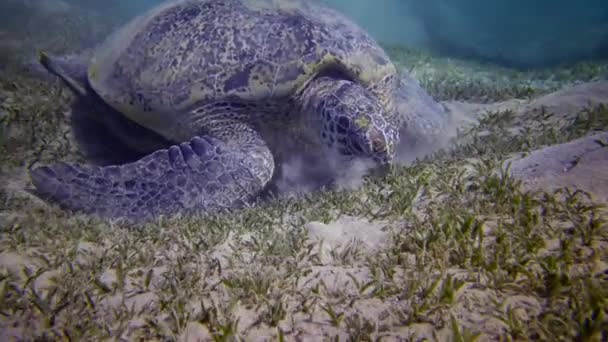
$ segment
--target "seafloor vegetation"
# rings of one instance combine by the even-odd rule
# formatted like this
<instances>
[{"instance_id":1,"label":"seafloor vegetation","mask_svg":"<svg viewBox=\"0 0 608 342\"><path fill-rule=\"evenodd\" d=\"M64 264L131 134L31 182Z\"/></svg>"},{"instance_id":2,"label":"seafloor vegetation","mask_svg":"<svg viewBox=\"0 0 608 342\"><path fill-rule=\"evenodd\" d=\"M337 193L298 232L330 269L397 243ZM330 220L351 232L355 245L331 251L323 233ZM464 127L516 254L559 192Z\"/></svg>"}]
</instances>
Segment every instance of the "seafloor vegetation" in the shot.
<instances>
[{"instance_id":1,"label":"seafloor vegetation","mask_svg":"<svg viewBox=\"0 0 608 342\"><path fill-rule=\"evenodd\" d=\"M608 127L608 106L590 107L570 117L557 120L544 110L523 117L510 110L486 113L448 148L409 166L395 166L386 178L368 180L360 189L327 191L265 204L229 215L165 219L144 226L126 227L60 211L21 191L28 183L26 171L33 163L83 159L70 136L67 114L70 95L58 82L29 76L13 63L0 70L0 285L0 329L3 335L16 335L25 340L98 340L106 338L136 340L210 339L217 341L259 338L273 340L312 339L370 341L385 337L413 340L431 339L460 341L487 340L565 340L598 341L608 338L608 228L604 203L594 203L585 192L564 189L548 192L527 190L502 164L512 154L571 140ZM420 52L391 48L395 61L408 68L436 98L487 102L536 96L574 83L606 77L606 63L583 63L551 70L523 72L430 56ZM370 247L365 241L349 240L342 246L314 240L312 230L342 230L346 227L384 236L383 242Z\"/></svg>"},{"instance_id":2,"label":"seafloor vegetation","mask_svg":"<svg viewBox=\"0 0 608 342\"><path fill-rule=\"evenodd\" d=\"M608 75L608 63L584 61L555 67L525 71L478 63L470 61L434 56L424 52L401 47L387 46L386 49L396 62L402 64L437 100L461 100L485 103L518 98L531 98L551 92L576 83L606 79Z\"/></svg>"}]
</instances>

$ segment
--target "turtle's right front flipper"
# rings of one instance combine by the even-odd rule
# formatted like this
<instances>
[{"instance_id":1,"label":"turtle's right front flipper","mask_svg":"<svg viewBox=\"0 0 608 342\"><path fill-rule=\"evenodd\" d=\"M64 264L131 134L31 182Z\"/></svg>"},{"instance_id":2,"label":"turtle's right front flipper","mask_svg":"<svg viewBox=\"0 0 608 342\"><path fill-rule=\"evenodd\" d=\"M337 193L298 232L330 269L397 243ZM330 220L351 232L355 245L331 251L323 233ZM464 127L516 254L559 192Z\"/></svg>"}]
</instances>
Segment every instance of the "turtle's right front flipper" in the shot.
<instances>
[{"instance_id":1,"label":"turtle's right front flipper","mask_svg":"<svg viewBox=\"0 0 608 342\"><path fill-rule=\"evenodd\" d=\"M260 141L243 146L229 145L215 138L204 136L194 138L190 141L155 152L135 162L118 166L107 166L103 167L61 164L37 168L31 171L31 177L41 197L50 198L65 208L80 212L99 215L108 218L123 218L133 222L138 222L164 215L170 215L179 212L208 212L238 207L247 202L262 190L271 177L274 166L272 155L266 146Z\"/></svg>"}]
</instances>

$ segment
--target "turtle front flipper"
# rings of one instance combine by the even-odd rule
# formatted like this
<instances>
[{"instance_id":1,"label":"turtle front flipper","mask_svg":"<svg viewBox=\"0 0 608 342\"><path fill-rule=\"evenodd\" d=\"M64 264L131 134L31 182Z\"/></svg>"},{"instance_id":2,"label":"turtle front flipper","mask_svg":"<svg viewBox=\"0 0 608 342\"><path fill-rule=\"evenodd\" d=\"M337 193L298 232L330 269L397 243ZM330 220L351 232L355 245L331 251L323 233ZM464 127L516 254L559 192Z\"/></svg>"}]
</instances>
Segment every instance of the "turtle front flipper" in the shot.
<instances>
[{"instance_id":1,"label":"turtle front flipper","mask_svg":"<svg viewBox=\"0 0 608 342\"><path fill-rule=\"evenodd\" d=\"M61 163L46 167L40 167L31 171L31 177L39 195L54 201L64 208L108 218L121 218L133 222L140 222L163 215L169 216L176 213L211 212L238 207L249 201L262 190L270 179L274 169L273 157L267 147L256 136L248 140L250 143L238 146L209 136L201 136L184 143L154 152L135 162L123 165L102 167L85 165L70 165Z\"/></svg>"}]
</instances>

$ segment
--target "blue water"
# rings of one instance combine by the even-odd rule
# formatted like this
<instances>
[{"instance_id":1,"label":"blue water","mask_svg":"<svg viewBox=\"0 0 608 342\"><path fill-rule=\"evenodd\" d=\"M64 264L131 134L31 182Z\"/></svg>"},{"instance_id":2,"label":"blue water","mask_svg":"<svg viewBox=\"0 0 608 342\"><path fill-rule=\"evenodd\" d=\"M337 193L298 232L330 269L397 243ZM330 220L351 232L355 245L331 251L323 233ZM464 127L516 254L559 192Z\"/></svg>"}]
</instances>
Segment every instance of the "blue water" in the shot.
<instances>
[{"instance_id":1,"label":"blue water","mask_svg":"<svg viewBox=\"0 0 608 342\"><path fill-rule=\"evenodd\" d=\"M582 60L608 58L608 0L493 0L489 1L473 0L311 0L321 2L338 9L352 18L383 43L425 49L442 55L486 61L520 68L546 66ZM87 8L92 11L101 11L106 15L127 19L160 2L155 0L0 0L0 14L3 6L21 4L51 7L61 3Z\"/></svg>"},{"instance_id":2,"label":"blue water","mask_svg":"<svg viewBox=\"0 0 608 342\"><path fill-rule=\"evenodd\" d=\"M585 59L608 58L608 0L494 0L490 1L470 0L317 0L340 10L350 16L382 42L412 47L429 49L444 55L483 60L516 67L526 67L545 66ZM125 9L135 13L158 1L131 0Z\"/></svg>"}]
</instances>

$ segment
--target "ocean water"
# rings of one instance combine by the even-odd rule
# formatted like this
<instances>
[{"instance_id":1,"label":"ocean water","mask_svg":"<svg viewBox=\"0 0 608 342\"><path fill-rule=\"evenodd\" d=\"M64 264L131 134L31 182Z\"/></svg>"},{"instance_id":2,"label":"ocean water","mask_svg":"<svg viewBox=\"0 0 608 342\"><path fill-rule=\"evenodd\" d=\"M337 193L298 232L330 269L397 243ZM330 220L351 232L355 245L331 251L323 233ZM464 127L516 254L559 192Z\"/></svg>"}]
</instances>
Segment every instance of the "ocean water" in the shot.
<instances>
[{"instance_id":1,"label":"ocean water","mask_svg":"<svg viewBox=\"0 0 608 342\"><path fill-rule=\"evenodd\" d=\"M493 1L461 0L310 0L324 3L345 13L366 29L382 43L427 50L440 55L495 63L516 68L543 67L591 59L604 59L608 57L608 1L600 0L573 1L569 0L497 0ZM62 32L68 30L68 35L79 35L78 43L89 43L100 39L112 25L119 24L157 4L160 0L1 0L0 5L0 48L18 44L25 29L30 36L44 36L37 44L53 46L52 38L47 38L41 30ZM70 19L56 22L52 18L65 17ZM67 27L61 28L62 23Z\"/></svg>"},{"instance_id":2,"label":"ocean water","mask_svg":"<svg viewBox=\"0 0 608 342\"><path fill-rule=\"evenodd\" d=\"M366 28L380 40L390 43L430 49L443 55L481 60L519 68L547 66L587 59L608 57L608 1L600 0L571 1L567 0L497 0L489 1L467 0L379 0L375 1L359 0L323 0L348 14Z\"/></svg>"},{"instance_id":3,"label":"ocean water","mask_svg":"<svg viewBox=\"0 0 608 342\"><path fill-rule=\"evenodd\" d=\"M324 3L345 13L366 29L382 43L429 50L440 55L489 62L516 68L545 67L582 60L605 59L608 55L608 1L600 0L570 1L566 0L501 0L482 2L475 0L310 0ZM18 46L24 31L30 36L42 36L35 44L60 51L62 47L53 44L53 39L40 31L61 32L65 35L79 35L76 43L85 44L97 41L114 25L123 22L160 2L156 0L133 0L129 1L105 0L1 0L0 5L0 47L6 55L6 48ZM62 21L54 21L60 17L70 18Z\"/></svg>"},{"instance_id":4,"label":"ocean water","mask_svg":"<svg viewBox=\"0 0 608 342\"><path fill-rule=\"evenodd\" d=\"M487 61L513 67L541 67L573 62L583 59L603 59L608 57L608 0L585 0L581 1L563 0L496 0L492 1L460 0L316 0L337 9L351 17L381 42L391 44L431 50L442 55ZM125 11L135 13L156 3L152 1L128 1L129 5L122 5Z\"/></svg>"}]
</instances>

